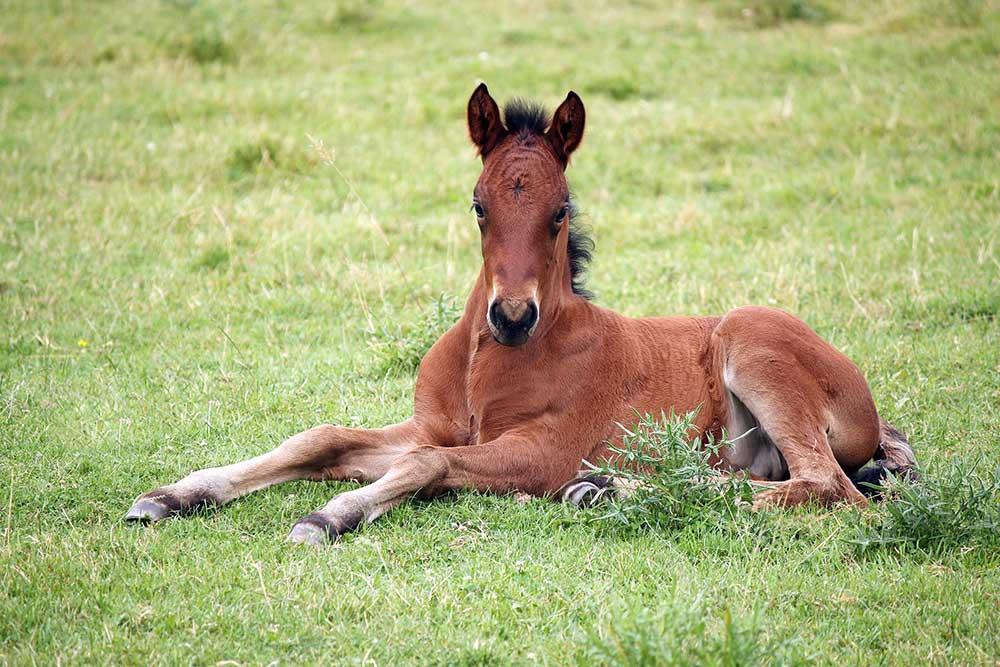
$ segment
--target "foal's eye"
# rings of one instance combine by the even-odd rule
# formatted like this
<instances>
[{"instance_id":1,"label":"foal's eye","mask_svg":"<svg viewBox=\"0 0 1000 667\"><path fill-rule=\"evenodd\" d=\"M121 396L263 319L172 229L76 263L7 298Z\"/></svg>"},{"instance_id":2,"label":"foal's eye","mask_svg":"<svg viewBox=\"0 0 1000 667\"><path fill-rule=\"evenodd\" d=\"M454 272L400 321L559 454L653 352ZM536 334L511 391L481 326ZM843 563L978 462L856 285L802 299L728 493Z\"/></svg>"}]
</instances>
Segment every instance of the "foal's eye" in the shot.
<instances>
[{"instance_id":1,"label":"foal's eye","mask_svg":"<svg viewBox=\"0 0 1000 667\"><path fill-rule=\"evenodd\" d=\"M568 213L568 206L564 206L555 216L554 221L557 225L561 225L565 220Z\"/></svg>"},{"instance_id":2,"label":"foal's eye","mask_svg":"<svg viewBox=\"0 0 1000 667\"><path fill-rule=\"evenodd\" d=\"M477 218L480 219L484 218L485 212L482 206L477 202L473 202L472 208Z\"/></svg>"}]
</instances>

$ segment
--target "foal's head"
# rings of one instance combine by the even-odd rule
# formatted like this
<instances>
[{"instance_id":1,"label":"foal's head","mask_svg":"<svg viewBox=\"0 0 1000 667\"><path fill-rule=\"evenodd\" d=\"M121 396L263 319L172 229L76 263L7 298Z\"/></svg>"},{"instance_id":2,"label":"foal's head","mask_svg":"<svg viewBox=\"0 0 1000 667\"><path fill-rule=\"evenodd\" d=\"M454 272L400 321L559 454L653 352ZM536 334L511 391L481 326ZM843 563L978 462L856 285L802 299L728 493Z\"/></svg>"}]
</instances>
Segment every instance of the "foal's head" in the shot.
<instances>
[{"instance_id":1,"label":"foal's head","mask_svg":"<svg viewBox=\"0 0 1000 667\"><path fill-rule=\"evenodd\" d=\"M515 100L506 106L503 116L484 84L480 84L470 99L467 112L470 135L483 159L483 170L474 190L472 206L480 228L487 294L486 319L495 340L510 347L526 343L542 320L555 314L561 300L574 292L584 293L572 279L589 257L588 241L569 229L573 210L564 171L571 155L582 139L586 114L581 99L572 91L551 117L538 105Z\"/></svg>"}]
</instances>

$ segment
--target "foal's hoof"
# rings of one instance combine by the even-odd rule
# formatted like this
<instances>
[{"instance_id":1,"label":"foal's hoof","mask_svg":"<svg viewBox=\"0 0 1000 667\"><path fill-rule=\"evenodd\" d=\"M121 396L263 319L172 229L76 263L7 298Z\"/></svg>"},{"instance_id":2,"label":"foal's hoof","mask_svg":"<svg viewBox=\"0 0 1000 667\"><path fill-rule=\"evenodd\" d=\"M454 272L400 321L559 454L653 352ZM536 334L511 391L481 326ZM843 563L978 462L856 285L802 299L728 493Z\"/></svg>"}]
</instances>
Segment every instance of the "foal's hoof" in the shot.
<instances>
[{"instance_id":1,"label":"foal's hoof","mask_svg":"<svg viewBox=\"0 0 1000 667\"><path fill-rule=\"evenodd\" d=\"M601 500L606 495L613 494L614 490L612 478L603 476L593 475L579 478L568 483L561 490L561 499L578 507L591 507Z\"/></svg>"},{"instance_id":2,"label":"foal's hoof","mask_svg":"<svg viewBox=\"0 0 1000 667\"><path fill-rule=\"evenodd\" d=\"M309 515L296 523L292 528L287 538L288 542L299 544L307 544L317 546L322 546L334 542L339 535L330 523L320 516L316 515Z\"/></svg>"},{"instance_id":3,"label":"foal's hoof","mask_svg":"<svg viewBox=\"0 0 1000 667\"><path fill-rule=\"evenodd\" d=\"M149 498L138 498L124 517L125 521L130 522L150 523L162 520L176 512L161 501Z\"/></svg>"}]
</instances>

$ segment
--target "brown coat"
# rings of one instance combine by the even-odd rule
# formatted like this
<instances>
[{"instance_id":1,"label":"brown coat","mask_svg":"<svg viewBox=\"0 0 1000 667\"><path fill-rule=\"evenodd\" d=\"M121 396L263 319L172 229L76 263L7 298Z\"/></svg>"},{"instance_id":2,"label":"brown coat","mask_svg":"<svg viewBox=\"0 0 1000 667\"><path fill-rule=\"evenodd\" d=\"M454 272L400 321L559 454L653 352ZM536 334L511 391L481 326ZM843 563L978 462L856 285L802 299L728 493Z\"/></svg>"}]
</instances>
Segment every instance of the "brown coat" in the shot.
<instances>
[{"instance_id":1,"label":"brown coat","mask_svg":"<svg viewBox=\"0 0 1000 667\"><path fill-rule=\"evenodd\" d=\"M125 518L151 522L207 504L222 504L251 491L292 479L352 479L372 484L339 495L292 527L292 542L323 542L374 518L418 492L427 495L467 488L500 493L514 491L576 499L594 481L576 478L583 461L598 461L608 454L607 446L643 414L698 410L696 428L702 433L742 435L721 451L716 464L773 483L756 497L755 505L792 505L808 501L865 503L853 480L874 479L857 471L875 455L878 470L907 471L916 464L906 439L878 417L867 383L854 364L795 317L772 308L743 307L719 317L628 318L590 303L579 285L581 265L589 256L576 233L564 170L582 139L586 114L581 100L572 91L551 117L529 103L509 105L503 115L483 84L468 102L469 133L483 158L483 170L473 194L473 209L481 231L483 266L459 322L439 339L422 360L415 390L413 418L382 429L352 429L325 424L291 437L275 450L241 463L197 471L177 482L140 496Z\"/></svg>"}]
</instances>

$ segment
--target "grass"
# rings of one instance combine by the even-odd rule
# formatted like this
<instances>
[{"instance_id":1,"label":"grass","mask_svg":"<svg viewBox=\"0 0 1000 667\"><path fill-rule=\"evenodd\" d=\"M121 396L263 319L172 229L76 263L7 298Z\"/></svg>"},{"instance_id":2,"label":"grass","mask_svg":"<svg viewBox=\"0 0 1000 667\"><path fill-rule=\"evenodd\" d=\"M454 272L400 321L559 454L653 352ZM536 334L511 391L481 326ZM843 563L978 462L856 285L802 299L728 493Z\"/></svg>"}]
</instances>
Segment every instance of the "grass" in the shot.
<instances>
[{"instance_id":1,"label":"grass","mask_svg":"<svg viewBox=\"0 0 1000 667\"><path fill-rule=\"evenodd\" d=\"M858 514L857 533L851 540L862 554L877 549L891 549L897 551L922 551L938 556L957 549L975 549L996 550L1000 545L1000 467L983 461L953 459L917 482L904 483L893 479L888 485L889 499L879 511Z\"/></svg>"},{"instance_id":2,"label":"grass","mask_svg":"<svg viewBox=\"0 0 1000 667\"><path fill-rule=\"evenodd\" d=\"M707 522L712 529L725 529L733 519L751 516L742 509L750 506L753 490L751 483L743 477L728 475L710 465L711 460L727 442L717 442L710 436L704 444L700 442L694 428L696 411L685 415L660 416L642 415L632 430L624 429L621 443L609 447L615 456L612 460L591 465L596 475L612 477L619 489L616 494L615 487L599 491L585 504L597 506L595 520L637 529L669 531L681 530L696 523ZM605 502L600 495L611 493Z\"/></svg>"},{"instance_id":3,"label":"grass","mask_svg":"<svg viewBox=\"0 0 1000 667\"><path fill-rule=\"evenodd\" d=\"M593 474L614 479L614 484L593 492L583 502L591 512L575 512L575 519L628 533L645 532L705 531L765 546L780 529L774 522L775 512L750 512L755 489L768 485L712 468L711 460L730 440L700 442L694 427L696 411L683 415L643 415L631 430L626 429L620 444L610 446L615 458L590 466ZM956 458L900 478L888 473L886 479L871 488L879 495L879 502L863 511L848 513L850 529L841 536L845 542L854 545L861 556L881 550L934 557L961 550L996 550L1000 545L1000 467L980 460Z\"/></svg>"},{"instance_id":4,"label":"grass","mask_svg":"<svg viewBox=\"0 0 1000 667\"><path fill-rule=\"evenodd\" d=\"M998 551L949 489L949 461L976 462L987 483L1000 460L1000 279L999 80L1000 18L996 2L944 1L643 3L462 3L439 9L416 3L14 2L0 18L0 663L96 663L599 664L765 663L992 664L1000 653ZM479 168L464 127L464 103L481 78L499 98L525 94L555 104L573 87L588 105L588 133L568 175L598 244L590 283L600 303L630 314L714 314L750 302L793 310L860 365L884 416L911 436L930 484L868 513L804 509L767 516L758 530L714 530L712 521L638 531L605 530L564 506L469 494L403 506L329 550L292 549L281 541L292 522L350 485L295 483L261 492L223 509L148 529L124 526L119 519L136 494L198 468L249 457L314 424L379 425L405 418L410 408L415 356L456 313L479 266L478 235L467 206ZM938 540L927 501L951 497L940 524L960 531Z\"/></svg>"}]
</instances>

